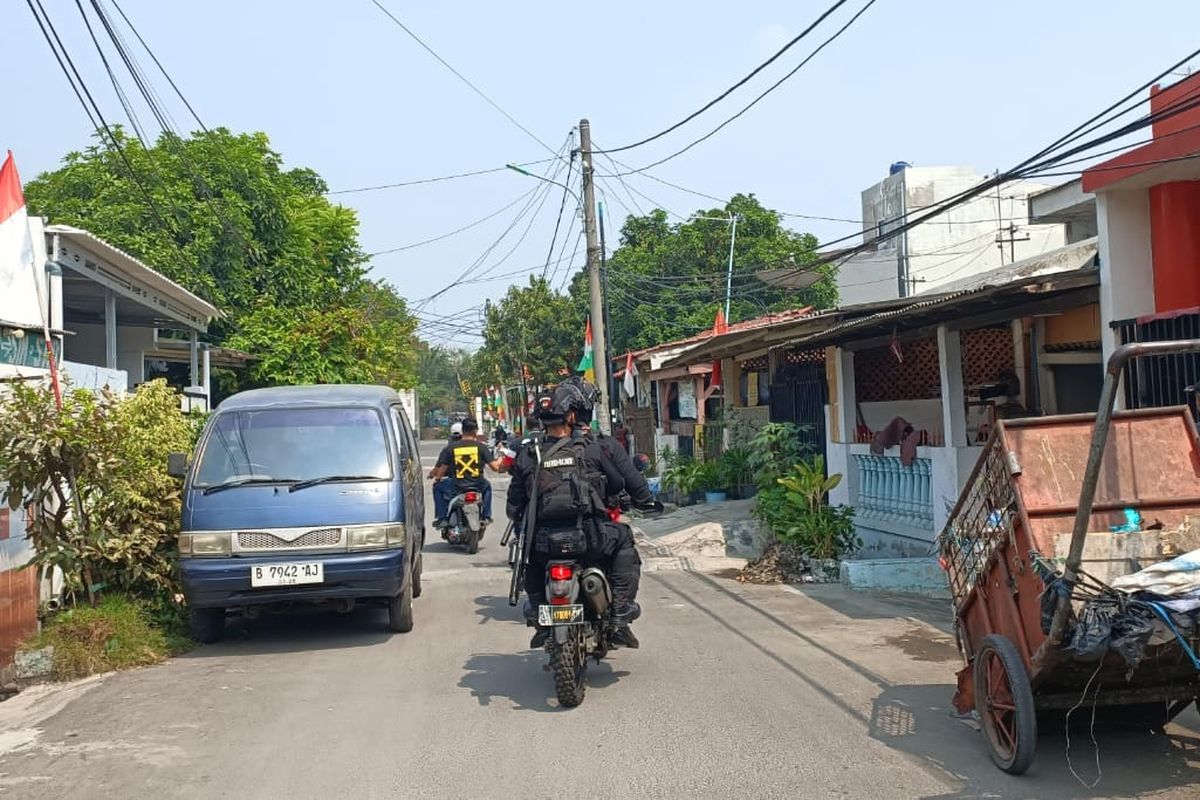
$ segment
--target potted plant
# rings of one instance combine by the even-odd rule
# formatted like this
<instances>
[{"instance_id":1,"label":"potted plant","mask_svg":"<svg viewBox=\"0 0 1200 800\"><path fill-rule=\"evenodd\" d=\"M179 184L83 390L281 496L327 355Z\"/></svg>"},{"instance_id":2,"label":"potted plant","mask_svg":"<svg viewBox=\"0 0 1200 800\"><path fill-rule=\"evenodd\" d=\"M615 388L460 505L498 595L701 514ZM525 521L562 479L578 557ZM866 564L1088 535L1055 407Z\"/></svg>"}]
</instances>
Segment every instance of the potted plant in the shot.
<instances>
[{"instance_id":1,"label":"potted plant","mask_svg":"<svg viewBox=\"0 0 1200 800\"><path fill-rule=\"evenodd\" d=\"M751 499L757 492L757 487L753 478L753 471L750 464L750 453L748 449L739 447L734 447L726 450L720 461L720 466L724 476L724 484L732 499Z\"/></svg>"},{"instance_id":2,"label":"potted plant","mask_svg":"<svg viewBox=\"0 0 1200 800\"><path fill-rule=\"evenodd\" d=\"M664 450L662 456L666 466L663 472L662 484L670 493L671 500L680 506L698 503L702 496L702 472L704 465L687 456L682 456L673 451Z\"/></svg>"},{"instance_id":3,"label":"potted plant","mask_svg":"<svg viewBox=\"0 0 1200 800\"><path fill-rule=\"evenodd\" d=\"M724 502L727 498L725 478L726 474L719 461L709 461L701 464L698 477L699 487L703 490L705 503L715 503Z\"/></svg>"}]
</instances>

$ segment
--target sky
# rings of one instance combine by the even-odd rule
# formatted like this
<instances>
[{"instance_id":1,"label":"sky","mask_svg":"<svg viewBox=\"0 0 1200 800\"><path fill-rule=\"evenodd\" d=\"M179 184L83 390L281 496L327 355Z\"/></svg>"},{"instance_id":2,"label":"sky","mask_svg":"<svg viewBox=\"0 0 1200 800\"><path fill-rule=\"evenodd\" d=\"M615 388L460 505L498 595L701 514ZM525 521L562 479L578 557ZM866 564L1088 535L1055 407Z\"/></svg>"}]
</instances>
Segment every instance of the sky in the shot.
<instances>
[{"instance_id":1,"label":"sky","mask_svg":"<svg viewBox=\"0 0 1200 800\"><path fill-rule=\"evenodd\" d=\"M266 132L289 166L311 166L335 191L483 170L549 158L585 116L597 147L611 148L637 141L680 120L733 84L818 17L832 0L750 0L740 3L611 0L602 4L527 0L521 3L379 1L518 123L519 127L464 83L368 0L204 0L117 0L207 125ZM891 163L971 165L982 173L1016 164L1196 48L1200 6L1195 0L1005 0L877 0L852 27L768 97L710 139L646 174L598 179L611 251L624 216L663 206L674 220L722 205L652 179L720 198L747 191L780 212L855 221L860 215L860 191L884 178ZM568 197L552 258L548 255L563 194L559 189L507 170L454 180L330 197L358 211L363 248L373 254L371 269L419 308L428 339L469 346L483 300L502 296L509 285L546 272L559 285L584 262L574 201ZM10 70L0 84L0 151L11 148L26 179L57 166L65 153L86 146L91 126L43 40L24 2L0 5L0 49ZM793 67L867 1L854 0L732 97L659 141L614 156L637 168L669 155L717 125ZM123 121L123 113L71 0L42 0L109 121ZM787 216L787 226L826 241L855 232L854 222ZM447 286L474 264L476 282ZM612 176L615 165L598 155L597 172ZM187 111L172 97L171 114L183 124ZM164 78L153 74L158 94L170 94Z\"/></svg>"}]
</instances>

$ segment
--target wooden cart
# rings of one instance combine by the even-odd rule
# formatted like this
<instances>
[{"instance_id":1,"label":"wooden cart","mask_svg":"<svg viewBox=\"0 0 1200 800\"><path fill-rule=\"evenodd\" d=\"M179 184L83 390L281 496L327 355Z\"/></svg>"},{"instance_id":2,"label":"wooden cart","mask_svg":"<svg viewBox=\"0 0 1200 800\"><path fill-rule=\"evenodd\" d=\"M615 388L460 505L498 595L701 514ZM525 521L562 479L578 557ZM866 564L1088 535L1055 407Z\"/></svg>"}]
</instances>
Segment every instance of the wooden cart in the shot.
<instances>
[{"instance_id":1,"label":"wooden cart","mask_svg":"<svg viewBox=\"0 0 1200 800\"><path fill-rule=\"evenodd\" d=\"M1186 637L1147 647L1135 670L1113 652L1099 662L1081 663L1063 649L1080 605L1078 594L1084 585L1103 586L1105 581L1200 546L1189 535L1189 517L1195 517L1200 530L1200 441L1189 411L1184 407L1112 413L1122 367L1130 358L1200 352L1200 341L1132 344L1119 348L1109 360L1098 413L998 421L938 541L941 561L948 574L954 603L957 640L966 665L959 671L954 705L962 713L976 709L995 764L1007 773L1020 774L1028 768L1035 754L1039 711L1073 708L1088 687L1087 704L1124 706L1162 725L1200 697L1200 675L1192 655L1200 648ZM1116 535L1109 528L1124 521L1127 507L1138 510L1147 524L1163 523L1161 529ZM1056 571L1064 592L1051 598L1052 621L1044 633L1042 598L1048 573Z\"/></svg>"}]
</instances>

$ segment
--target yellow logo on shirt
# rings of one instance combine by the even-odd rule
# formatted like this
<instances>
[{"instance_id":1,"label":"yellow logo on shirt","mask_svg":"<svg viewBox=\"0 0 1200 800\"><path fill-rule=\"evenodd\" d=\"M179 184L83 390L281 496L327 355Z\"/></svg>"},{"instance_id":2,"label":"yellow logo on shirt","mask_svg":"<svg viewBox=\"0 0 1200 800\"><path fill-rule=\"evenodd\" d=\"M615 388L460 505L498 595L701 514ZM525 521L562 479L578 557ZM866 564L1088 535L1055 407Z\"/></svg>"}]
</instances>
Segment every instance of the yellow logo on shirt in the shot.
<instances>
[{"instance_id":1,"label":"yellow logo on shirt","mask_svg":"<svg viewBox=\"0 0 1200 800\"><path fill-rule=\"evenodd\" d=\"M477 446L456 447L453 451L456 478L476 478L481 476L481 470L479 460L479 450Z\"/></svg>"}]
</instances>

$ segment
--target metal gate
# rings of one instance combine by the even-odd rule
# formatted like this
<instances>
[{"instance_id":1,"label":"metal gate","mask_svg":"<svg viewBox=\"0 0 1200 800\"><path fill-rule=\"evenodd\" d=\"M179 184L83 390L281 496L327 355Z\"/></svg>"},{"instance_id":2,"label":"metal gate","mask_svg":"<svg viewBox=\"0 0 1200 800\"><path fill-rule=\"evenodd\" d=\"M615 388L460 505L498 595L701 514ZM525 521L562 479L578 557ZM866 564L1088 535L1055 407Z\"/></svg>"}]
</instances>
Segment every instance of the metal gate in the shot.
<instances>
[{"instance_id":1,"label":"metal gate","mask_svg":"<svg viewBox=\"0 0 1200 800\"><path fill-rule=\"evenodd\" d=\"M1122 384L1127 409L1133 409L1188 405L1196 412L1192 396L1200 379L1200 356L1193 354L1177 354L1129 360L1122 368ZM1124 320L1111 323L1118 333L1122 344L1200 338L1200 313L1180 313L1144 321Z\"/></svg>"},{"instance_id":2,"label":"metal gate","mask_svg":"<svg viewBox=\"0 0 1200 800\"><path fill-rule=\"evenodd\" d=\"M825 457L826 432L825 421L825 406L827 402L827 383L824 363L789 363L778 368L770 388L770 422L790 422L801 426L801 439L808 446L810 454Z\"/></svg>"}]
</instances>

